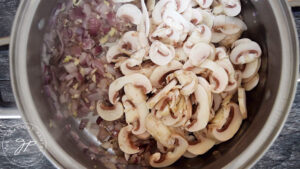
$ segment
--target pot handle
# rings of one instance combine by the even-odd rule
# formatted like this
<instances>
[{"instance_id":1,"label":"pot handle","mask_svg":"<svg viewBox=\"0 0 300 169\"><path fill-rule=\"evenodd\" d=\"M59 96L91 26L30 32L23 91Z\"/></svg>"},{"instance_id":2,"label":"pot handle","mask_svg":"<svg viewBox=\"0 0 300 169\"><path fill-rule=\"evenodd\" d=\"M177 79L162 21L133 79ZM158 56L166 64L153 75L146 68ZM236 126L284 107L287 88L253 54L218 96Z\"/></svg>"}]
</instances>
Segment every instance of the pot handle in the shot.
<instances>
[{"instance_id":1,"label":"pot handle","mask_svg":"<svg viewBox=\"0 0 300 169\"><path fill-rule=\"evenodd\" d=\"M9 105L5 105L5 103L1 103L0 105L0 119L17 119L21 118L20 112L18 111L17 107ZM3 46L9 45L10 39L10 37L3 37L1 38L0 39L0 47ZM1 102L1 99L0 101Z\"/></svg>"}]
</instances>

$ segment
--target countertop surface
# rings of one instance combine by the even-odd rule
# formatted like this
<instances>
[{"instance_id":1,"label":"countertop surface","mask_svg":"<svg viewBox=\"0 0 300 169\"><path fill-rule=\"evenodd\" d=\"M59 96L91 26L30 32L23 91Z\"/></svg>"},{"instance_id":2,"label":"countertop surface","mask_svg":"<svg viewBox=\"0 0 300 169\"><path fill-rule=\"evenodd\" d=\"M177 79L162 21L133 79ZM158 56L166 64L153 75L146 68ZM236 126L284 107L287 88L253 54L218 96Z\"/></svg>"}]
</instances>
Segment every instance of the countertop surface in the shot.
<instances>
[{"instance_id":1,"label":"countertop surface","mask_svg":"<svg viewBox=\"0 0 300 169\"><path fill-rule=\"evenodd\" d=\"M300 85L297 88L297 93L288 118L280 134L272 146L253 168L256 169L264 168L269 169L293 168L292 169L300 168L300 96ZM25 149L28 143L24 144L20 151L27 152L29 153L16 159L13 159L6 150L2 149L6 144L1 140L5 140L3 135L9 131L14 125L22 125L23 121L20 119L13 119L11 120L0 120L0 141L2 141L2 147L0 144L0 169L20 168L45 169L53 169L55 168L46 158L42 156L38 150L34 149L31 151ZM13 106L14 103L9 80L8 51L8 47L0 47L0 102L0 106ZM19 0L0 0L0 37L9 36L11 27L17 7L19 3ZM300 9L294 8L293 12L297 26L298 32L300 34ZM21 161L30 160L36 164L32 165L25 166L27 164Z\"/></svg>"}]
</instances>

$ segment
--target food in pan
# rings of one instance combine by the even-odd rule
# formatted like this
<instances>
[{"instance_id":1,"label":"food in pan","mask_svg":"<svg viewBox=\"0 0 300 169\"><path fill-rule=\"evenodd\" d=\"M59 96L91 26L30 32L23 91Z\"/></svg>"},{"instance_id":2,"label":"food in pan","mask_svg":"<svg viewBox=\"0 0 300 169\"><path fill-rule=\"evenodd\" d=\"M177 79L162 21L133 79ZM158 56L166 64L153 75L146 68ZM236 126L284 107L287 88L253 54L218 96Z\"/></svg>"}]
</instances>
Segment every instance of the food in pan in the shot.
<instances>
[{"instance_id":1,"label":"food in pan","mask_svg":"<svg viewBox=\"0 0 300 169\"><path fill-rule=\"evenodd\" d=\"M129 0L77 0L61 4L54 12L49 30L45 37L43 64L45 81L44 90L51 99L60 117L70 115L82 120L79 128L88 130L96 135L104 148L121 152L129 163L137 163L144 166L161 167L169 166L182 157L191 158L204 154L214 146L230 139L236 134L241 125L243 120L247 118L246 91L250 91L258 85L262 51L258 43L250 39L240 37L247 27L239 15L242 10L240 0L149 0L145 1Z\"/></svg>"}]
</instances>

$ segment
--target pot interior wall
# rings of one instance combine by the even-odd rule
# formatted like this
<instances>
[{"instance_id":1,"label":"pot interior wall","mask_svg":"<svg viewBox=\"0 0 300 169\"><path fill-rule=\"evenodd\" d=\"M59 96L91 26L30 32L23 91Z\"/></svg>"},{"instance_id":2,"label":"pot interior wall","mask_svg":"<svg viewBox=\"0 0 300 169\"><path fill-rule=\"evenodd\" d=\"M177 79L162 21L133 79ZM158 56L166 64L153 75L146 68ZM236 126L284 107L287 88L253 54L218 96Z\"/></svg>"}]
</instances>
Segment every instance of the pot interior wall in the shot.
<instances>
[{"instance_id":1,"label":"pot interior wall","mask_svg":"<svg viewBox=\"0 0 300 169\"><path fill-rule=\"evenodd\" d=\"M263 50L262 61L262 67L260 71L260 81L258 87L252 92L247 94L247 102L249 117L243 123L241 128L234 138L229 141L216 146L206 154L200 157L192 159L183 158L168 168L219 168L225 165L238 155L249 145L259 132L270 114L276 95L280 79L281 65L281 45L279 32L277 28L277 23L272 10L269 4L268 0L241 0L243 7L242 15L248 27L248 31L244 36L252 39L260 44ZM42 89L41 51L42 49L44 29L40 31L37 26L41 19L45 19L47 24L50 16L58 1L41 1L35 16L34 21L31 26L31 30L28 45L27 61L30 89L41 119L47 124L51 121L53 127L48 127L48 129L64 151L66 151L69 155L88 168L91 168L100 163L95 160L93 161L85 154L83 149L75 148L78 147L78 142L74 141L69 135L66 128L66 124L70 124L72 131L78 133L83 144L91 145L95 143L89 137L85 137L83 132L78 131L77 123L71 118L61 121L54 118L56 113L46 97L41 93Z\"/></svg>"}]
</instances>

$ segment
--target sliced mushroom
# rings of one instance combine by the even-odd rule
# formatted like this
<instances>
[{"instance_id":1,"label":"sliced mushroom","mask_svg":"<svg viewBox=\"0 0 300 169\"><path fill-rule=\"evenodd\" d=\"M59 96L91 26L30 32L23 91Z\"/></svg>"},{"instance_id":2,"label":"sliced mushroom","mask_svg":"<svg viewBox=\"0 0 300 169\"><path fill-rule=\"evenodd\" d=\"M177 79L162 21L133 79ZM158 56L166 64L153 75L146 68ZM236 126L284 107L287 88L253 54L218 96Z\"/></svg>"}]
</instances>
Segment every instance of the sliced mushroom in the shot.
<instances>
[{"instance_id":1,"label":"sliced mushroom","mask_svg":"<svg viewBox=\"0 0 300 169\"><path fill-rule=\"evenodd\" d=\"M128 98L125 94L122 98L122 102L124 107L125 119L127 124L132 124L138 120L139 118L139 112L138 112L135 104L130 100Z\"/></svg>"},{"instance_id":2,"label":"sliced mushroom","mask_svg":"<svg viewBox=\"0 0 300 169\"><path fill-rule=\"evenodd\" d=\"M193 93L196 89L198 82L197 77L193 72L189 71L182 70L178 70L173 73L174 77L178 80L179 84L183 87L182 88L180 91L181 94L187 96L188 96ZM172 78L169 78L168 76L167 80L170 81L171 81Z\"/></svg>"},{"instance_id":3,"label":"sliced mushroom","mask_svg":"<svg viewBox=\"0 0 300 169\"><path fill-rule=\"evenodd\" d=\"M129 83L133 84L138 87L142 88L144 93L148 93L152 90L152 86L151 83L147 77L141 74L135 73L136 74L127 75L119 78L112 82L110 86L109 87L109 100L112 104L116 104L119 98L119 90L121 90L125 85Z\"/></svg>"},{"instance_id":4,"label":"sliced mushroom","mask_svg":"<svg viewBox=\"0 0 300 169\"><path fill-rule=\"evenodd\" d=\"M247 79L254 76L256 74L257 74L258 71L260 67L261 63L261 59L259 58L257 59L256 59L252 62L248 63L245 65L245 69L242 72L242 77L243 79Z\"/></svg>"},{"instance_id":5,"label":"sliced mushroom","mask_svg":"<svg viewBox=\"0 0 300 169\"><path fill-rule=\"evenodd\" d=\"M203 24L201 24L194 28L194 31L193 31L188 39L188 41L194 44L201 42L205 43L209 43L211 41L212 35L211 31L209 27Z\"/></svg>"},{"instance_id":6,"label":"sliced mushroom","mask_svg":"<svg viewBox=\"0 0 300 169\"><path fill-rule=\"evenodd\" d=\"M197 101L197 108L195 113L192 117L190 121L191 122L186 123L186 130L190 132L193 132L198 131L206 127L207 124L209 119L210 112L208 95L205 89L205 88L200 85L198 85L196 90L194 94Z\"/></svg>"},{"instance_id":7,"label":"sliced mushroom","mask_svg":"<svg viewBox=\"0 0 300 169\"><path fill-rule=\"evenodd\" d=\"M148 46L149 45L148 42L146 35L142 32L130 31L128 32L126 32L119 41L119 47L120 51L128 55L131 55L137 51Z\"/></svg>"},{"instance_id":8,"label":"sliced mushroom","mask_svg":"<svg viewBox=\"0 0 300 169\"><path fill-rule=\"evenodd\" d=\"M246 96L245 89L243 88L238 88L238 101L241 114L244 120L245 119L247 118L247 113L246 100Z\"/></svg>"},{"instance_id":9,"label":"sliced mushroom","mask_svg":"<svg viewBox=\"0 0 300 169\"><path fill-rule=\"evenodd\" d=\"M113 62L117 62L120 60L117 60L121 57L126 57L126 54L123 54L119 49L119 48L118 44L111 46L107 52L106 57L107 62L109 63Z\"/></svg>"},{"instance_id":10,"label":"sliced mushroom","mask_svg":"<svg viewBox=\"0 0 300 169\"><path fill-rule=\"evenodd\" d=\"M194 133L194 134L197 138L197 140L190 143L187 149L188 152L197 155L201 155L205 153L209 150L215 145L215 141L213 139L207 138L207 130L205 129L202 130Z\"/></svg>"},{"instance_id":11,"label":"sliced mushroom","mask_svg":"<svg viewBox=\"0 0 300 169\"><path fill-rule=\"evenodd\" d=\"M240 39L236 41L232 44L231 48L235 48L237 46L241 44L246 44L250 42L251 42L253 41L247 38L243 38L241 39Z\"/></svg>"},{"instance_id":12,"label":"sliced mushroom","mask_svg":"<svg viewBox=\"0 0 300 169\"><path fill-rule=\"evenodd\" d=\"M256 59L260 57L262 52L260 47L256 42L252 41L251 42L243 43L240 44L234 47L230 54L230 59L233 64L244 64L252 62Z\"/></svg>"},{"instance_id":13,"label":"sliced mushroom","mask_svg":"<svg viewBox=\"0 0 300 169\"><path fill-rule=\"evenodd\" d=\"M204 8L208 8L212 5L213 1L214 0L193 0L196 1L199 5L200 7Z\"/></svg>"},{"instance_id":14,"label":"sliced mushroom","mask_svg":"<svg viewBox=\"0 0 300 169\"><path fill-rule=\"evenodd\" d=\"M252 90L258 85L259 81L259 74L256 74L256 75L249 80L250 81L243 82L243 87L244 87L246 91L251 91Z\"/></svg>"},{"instance_id":15,"label":"sliced mushroom","mask_svg":"<svg viewBox=\"0 0 300 169\"><path fill-rule=\"evenodd\" d=\"M216 32L225 33L223 34L230 35L235 34L241 31L243 31L247 30L247 27L245 23L240 19L236 17L231 17L223 15L219 15L214 17L214 23L213 30Z\"/></svg>"},{"instance_id":16,"label":"sliced mushroom","mask_svg":"<svg viewBox=\"0 0 300 169\"><path fill-rule=\"evenodd\" d=\"M125 126L127 127L123 127L120 131L118 135L118 143L120 148L124 153L131 154L135 154L139 152L140 152L140 151L139 147L135 146L130 139L131 132L132 128L132 126Z\"/></svg>"},{"instance_id":17,"label":"sliced mushroom","mask_svg":"<svg viewBox=\"0 0 300 169\"><path fill-rule=\"evenodd\" d=\"M225 58L229 58L228 54L227 56L226 48L224 47L217 47L216 50L215 56L215 60L220 60Z\"/></svg>"},{"instance_id":18,"label":"sliced mushroom","mask_svg":"<svg viewBox=\"0 0 300 169\"><path fill-rule=\"evenodd\" d=\"M208 95L208 99L210 104L209 104L210 106L208 107L211 107L213 103L213 97L211 91L212 90L210 85L206 79L200 76L199 78L198 76L198 81L201 86L203 86L206 91Z\"/></svg>"},{"instance_id":19,"label":"sliced mushroom","mask_svg":"<svg viewBox=\"0 0 300 169\"><path fill-rule=\"evenodd\" d=\"M211 10L200 10L202 14L203 19L203 23L209 27L210 28L212 28L214 23L214 15L209 11Z\"/></svg>"},{"instance_id":20,"label":"sliced mushroom","mask_svg":"<svg viewBox=\"0 0 300 169\"><path fill-rule=\"evenodd\" d=\"M179 47L181 48L176 48L175 51L175 58L174 59L180 62L186 62L188 60L188 56L184 51L183 47Z\"/></svg>"},{"instance_id":21,"label":"sliced mushroom","mask_svg":"<svg viewBox=\"0 0 300 169\"><path fill-rule=\"evenodd\" d=\"M228 82L228 76L226 72L222 67L210 60L205 60L200 66L201 68L205 68L211 70L213 72L212 75L213 78L212 78L215 82L215 84L211 83L212 91L214 93L220 93L224 91L227 86Z\"/></svg>"},{"instance_id":22,"label":"sliced mushroom","mask_svg":"<svg viewBox=\"0 0 300 169\"><path fill-rule=\"evenodd\" d=\"M243 32L244 31L240 31L236 33L231 35L228 35L223 39L219 42L219 44L227 48L231 47L231 46L234 42L240 38Z\"/></svg>"},{"instance_id":23,"label":"sliced mushroom","mask_svg":"<svg viewBox=\"0 0 300 169\"><path fill-rule=\"evenodd\" d=\"M175 51L174 47L170 45L166 45L162 43L159 41L154 41L150 47L149 56L152 62L156 64L161 66L166 65L175 57Z\"/></svg>"},{"instance_id":24,"label":"sliced mushroom","mask_svg":"<svg viewBox=\"0 0 300 169\"><path fill-rule=\"evenodd\" d=\"M198 156L187 151L182 155L186 158L194 158Z\"/></svg>"},{"instance_id":25,"label":"sliced mushroom","mask_svg":"<svg viewBox=\"0 0 300 169\"><path fill-rule=\"evenodd\" d=\"M230 58L226 58L221 60L216 61L216 63L222 67L226 72L228 74L229 80L228 84L225 90L226 91L230 91L237 87L237 83L235 77L235 72L234 68L229 59Z\"/></svg>"},{"instance_id":26,"label":"sliced mushroom","mask_svg":"<svg viewBox=\"0 0 300 169\"><path fill-rule=\"evenodd\" d=\"M205 43L199 43L197 44L192 48L190 52L189 59L190 59L192 64L195 66L199 66L211 55L212 51L213 50L211 46Z\"/></svg>"},{"instance_id":27,"label":"sliced mushroom","mask_svg":"<svg viewBox=\"0 0 300 169\"><path fill-rule=\"evenodd\" d=\"M141 90L133 85L134 84L126 84L124 88L124 91L129 101L130 99L135 106L137 113L138 111L139 117L138 122L138 126L133 129L132 132L133 134L138 135L142 134L146 132L145 123L146 116L149 114L149 110L146 105L146 97L142 90Z\"/></svg>"},{"instance_id":28,"label":"sliced mushroom","mask_svg":"<svg viewBox=\"0 0 300 169\"><path fill-rule=\"evenodd\" d=\"M191 29L190 24L183 16L174 10L170 9L166 9L166 10L163 15L163 22L167 25L173 28L178 31L186 33L188 33L190 30Z\"/></svg>"},{"instance_id":29,"label":"sliced mushroom","mask_svg":"<svg viewBox=\"0 0 300 169\"><path fill-rule=\"evenodd\" d=\"M187 141L182 137L180 135L174 134L173 133L172 137L175 141L176 146L175 147L173 151L169 151L168 153L164 155L160 153L155 153L150 156L150 158L149 162L152 167L155 167L160 168L168 166L174 163L175 162L186 152L188 145Z\"/></svg>"},{"instance_id":30,"label":"sliced mushroom","mask_svg":"<svg viewBox=\"0 0 300 169\"><path fill-rule=\"evenodd\" d=\"M147 132L151 134L152 138L153 137L164 146L168 148L173 148L175 140L171 138L172 134L168 127L165 126L160 120L156 119L154 115L152 114L150 114L146 117L146 121L145 126L147 130Z\"/></svg>"},{"instance_id":31,"label":"sliced mushroom","mask_svg":"<svg viewBox=\"0 0 300 169\"><path fill-rule=\"evenodd\" d=\"M113 121L118 119L122 117L124 112L123 111L123 107L121 103L119 102L118 102L114 105L108 106L102 103L103 102L99 100L97 103L97 111L100 117L105 120L108 121Z\"/></svg>"},{"instance_id":32,"label":"sliced mushroom","mask_svg":"<svg viewBox=\"0 0 300 169\"><path fill-rule=\"evenodd\" d=\"M175 0L177 8L177 10L175 10L179 13L182 13L183 12L189 7L191 0Z\"/></svg>"},{"instance_id":33,"label":"sliced mushroom","mask_svg":"<svg viewBox=\"0 0 300 169\"><path fill-rule=\"evenodd\" d=\"M154 70L150 77L150 80L153 86L153 87L157 88L161 88L166 79L167 76L172 73L176 71L177 70L181 69L183 65L179 62L174 60L168 64L163 66L159 66L156 68Z\"/></svg>"},{"instance_id":34,"label":"sliced mushroom","mask_svg":"<svg viewBox=\"0 0 300 169\"><path fill-rule=\"evenodd\" d=\"M212 31L212 35L211 42L214 43L218 43L224 39L225 39L226 36L227 35L221 32L217 32L217 31L213 29Z\"/></svg>"},{"instance_id":35,"label":"sliced mushroom","mask_svg":"<svg viewBox=\"0 0 300 169\"><path fill-rule=\"evenodd\" d=\"M153 108L163 97L167 95L169 91L175 87L177 83L177 80L172 80L171 82L162 89L156 94L147 101L147 105L149 109Z\"/></svg>"},{"instance_id":36,"label":"sliced mushroom","mask_svg":"<svg viewBox=\"0 0 300 169\"><path fill-rule=\"evenodd\" d=\"M164 13L166 9L171 9L176 10L176 4L174 0L161 0L159 1L158 1L154 8L153 12L152 13L152 17L154 24L158 25L162 23L163 19L162 18Z\"/></svg>"},{"instance_id":37,"label":"sliced mushroom","mask_svg":"<svg viewBox=\"0 0 300 169\"><path fill-rule=\"evenodd\" d=\"M141 23L143 18L142 17L142 13L138 7L134 5L130 4L125 4L121 6L118 10L116 14L117 17L122 19L126 21L128 21L136 25L140 24Z\"/></svg>"},{"instance_id":38,"label":"sliced mushroom","mask_svg":"<svg viewBox=\"0 0 300 169\"><path fill-rule=\"evenodd\" d=\"M185 106L182 116L182 119L174 125L174 127L178 127L185 126L186 122L191 118L192 114L192 104L189 98L187 97L185 97L185 104L186 108Z\"/></svg>"},{"instance_id":39,"label":"sliced mushroom","mask_svg":"<svg viewBox=\"0 0 300 169\"><path fill-rule=\"evenodd\" d=\"M137 137L137 138L142 140L146 140L150 138L151 136L147 131L143 133L135 136Z\"/></svg>"},{"instance_id":40,"label":"sliced mushroom","mask_svg":"<svg viewBox=\"0 0 300 169\"><path fill-rule=\"evenodd\" d=\"M213 6L212 9L212 13L215 15L221 15L219 14L223 13L224 9L223 5L218 1L214 1L212 5Z\"/></svg>"},{"instance_id":41,"label":"sliced mushroom","mask_svg":"<svg viewBox=\"0 0 300 169\"><path fill-rule=\"evenodd\" d=\"M157 0L147 0L147 5L148 11L152 13L153 9L154 11L155 5L155 1Z\"/></svg>"},{"instance_id":42,"label":"sliced mushroom","mask_svg":"<svg viewBox=\"0 0 300 169\"><path fill-rule=\"evenodd\" d=\"M236 16L240 14L241 10L241 5L240 0L221 0L222 6L223 4L224 12L227 16Z\"/></svg>"},{"instance_id":43,"label":"sliced mushroom","mask_svg":"<svg viewBox=\"0 0 300 169\"><path fill-rule=\"evenodd\" d=\"M232 138L236 133L240 127L243 118L240 112L239 107L236 103L230 103L222 109L218 111L216 115L214 120L208 126L208 132L210 136L218 141L223 142L228 140Z\"/></svg>"}]
</instances>

